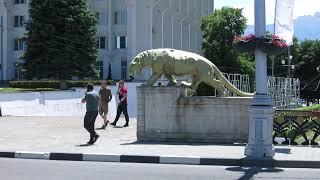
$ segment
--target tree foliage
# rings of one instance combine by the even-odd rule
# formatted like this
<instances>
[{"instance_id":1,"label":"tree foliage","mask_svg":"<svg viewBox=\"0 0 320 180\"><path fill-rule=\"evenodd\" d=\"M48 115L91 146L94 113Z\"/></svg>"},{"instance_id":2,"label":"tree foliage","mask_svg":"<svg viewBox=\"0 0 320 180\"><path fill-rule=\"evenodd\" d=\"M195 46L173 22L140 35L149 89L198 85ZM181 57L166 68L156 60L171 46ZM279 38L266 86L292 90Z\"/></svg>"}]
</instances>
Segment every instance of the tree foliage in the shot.
<instances>
[{"instance_id":1,"label":"tree foliage","mask_svg":"<svg viewBox=\"0 0 320 180\"><path fill-rule=\"evenodd\" d=\"M288 54L287 52L274 57L275 64L274 68L275 76L278 77L288 77L288 76L297 78L300 80L301 86L300 97L310 102L320 98L320 72L316 70L320 63L320 40L308 40L300 41L295 37L294 37L292 46L290 46L290 53L293 58L290 65L294 65L294 69L290 68L290 74L289 76L288 58ZM269 75L271 75L271 61L268 62L269 70ZM283 60L285 64L281 64Z\"/></svg>"},{"instance_id":2,"label":"tree foliage","mask_svg":"<svg viewBox=\"0 0 320 180\"><path fill-rule=\"evenodd\" d=\"M306 40L302 42L301 43L299 47L299 54L297 57L297 61L295 71L295 77L299 78L301 82L301 97L309 101L312 101L316 99L320 99L320 85L319 87L320 79L320 73L317 69L320 65L320 41L318 40Z\"/></svg>"},{"instance_id":3,"label":"tree foliage","mask_svg":"<svg viewBox=\"0 0 320 180\"><path fill-rule=\"evenodd\" d=\"M236 51L234 50L233 45L234 35L241 35L244 33L246 26L246 18L242 14L242 9L223 7L206 17L202 18L201 25L201 29L203 32L203 41L202 45L203 55L211 61L221 70L227 73L232 72L240 72L241 70L239 62L237 59L238 55Z\"/></svg>"},{"instance_id":4,"label":"tree foliage","mask_svg":"<svg viewBox=\"0 0 320 180\"><path fill-rule=\"evenodd\" d=\"M205 17L203 17L201 21L201 29L203 32L203 38L202 47L203 55L217 66L222 72L229 73L236 73L249 74L251 79L254 80L254 60L251 55L245 54L241 54L237 53L233 46L234 36L243 34L245 30L247 20L242 14L242 9L224 7ZM205 84L200 84L196 94L201 95L212 95L213 90L210 90Z\"/></svg>"},{"instance_id":5,"label":"tree foliage","mask_svg":"<svg viewBox=\"0 0 320 180\"><path fill-rule=\"evenodd\" d=\"M293 77L294 75L294 69L291 68L292 67L288 67L289 63L288 55L288 51L285 52L276 56L268 56L268 75L271 76L272 74L272 62L271 58L275 59L274 60L274 76L277 77L289 77L287 76ZM290 46L290 56L291 54L293 58L291 61L291 65L295 65L295 69L298 63L298 59L300 55L300 43L296 36L293 39L293 45ZM288 74L288 68L290 68L290 74ZM283 60L284 64L282 64L282 62Z\"/></svg>"},{"instance_id":6,"label":"tree foliage","mask_svg":"<svg viewBox=\"0 0 320 180\"><path fill-rule=\"evenodd\" d=\"M53 79L68 79L74 76L83 77L94 76L94 69L92 65L96 61L98 52L96 48L96 22L95 14L87 8L86 0L31 0L29 14L30 12L30 19L27 23L26 30L27 30L26 41L27 48L23 58L25 61L26 77L29 79L35 78L40 79L48 78Z\"/></svg>"}]
</instances>

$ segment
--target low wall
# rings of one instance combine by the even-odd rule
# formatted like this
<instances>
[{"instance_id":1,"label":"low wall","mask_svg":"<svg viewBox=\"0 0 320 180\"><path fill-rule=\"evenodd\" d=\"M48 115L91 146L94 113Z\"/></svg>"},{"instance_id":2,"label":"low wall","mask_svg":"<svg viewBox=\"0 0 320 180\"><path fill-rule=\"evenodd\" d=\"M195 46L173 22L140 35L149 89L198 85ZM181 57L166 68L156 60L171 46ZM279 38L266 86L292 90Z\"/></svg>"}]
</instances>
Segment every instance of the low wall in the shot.
<instances>
[{"instance_id":1,"label":"low wall","mask_svg":"<svg viewBox=\"0 0 320 180\"><path fill-rule=\"evenodd\" d=\"M248 138L249 120L249 107L253 98L235 97L225 97L221 98L215 97L186 97L186 88L182 87L145 87L139 86L137 90L137 136L138 140L147 141L172 141L226 143L238 143L247 142Z\"/></svg>"},{"instance_id":2,"label":"low wall","mask_svg":"<svg viewBox=\"0 0 320 180\"><path fill-rule=\"evenodd\" d=\"M64 91L48 92L44 92L4 93L0 93L0 107L2 116L83 116L85 113L85 104L80 103L82 98L83 98L85 90L84 88L78 88L73 91ZM130 117L136 117L136 86L141 85L141 83L125 83L128 88L128 112ZM114 118L116 114L117 102L118 97L116 95L117 86L110 86L113 97L112 101L109 104L109 109L108 118L110 119ZM96 85L95 90L98 91L100 87Z\"/></svg>"}]
</instances>

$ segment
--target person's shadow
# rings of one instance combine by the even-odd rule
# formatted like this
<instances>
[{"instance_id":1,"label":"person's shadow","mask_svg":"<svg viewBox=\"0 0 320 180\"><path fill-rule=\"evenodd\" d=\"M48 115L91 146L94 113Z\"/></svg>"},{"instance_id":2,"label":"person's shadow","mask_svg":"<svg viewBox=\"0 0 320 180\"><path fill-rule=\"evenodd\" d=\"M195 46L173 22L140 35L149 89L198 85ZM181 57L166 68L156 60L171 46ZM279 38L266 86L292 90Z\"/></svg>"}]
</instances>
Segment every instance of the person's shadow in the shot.
<instances>
[{"instance_id":1,"label":"person's shadow","mask_svg":"<svg viewBox=\"0 0 320 180\"><path fill-rule=\"evenodd\" d=\"M95 144L91 144L85 143L86 144L81 144L75 146L77 147L86 147L94 145Z\"/></svg>"},{"instance_id":2,"label":"person's shadow","mask_svg":"<svg viewBox=\"0 0 320 180\"><path fill-rule=\"evenodd\" d=\"M230 168L226 168L226 170L231 171L238 172L242 172L244 173L242 177L238 178L238 180L246 180L251 179L256 175L260 173L274 173L281 172L284 170L272 167L228 167Z\"/></svg>"}]
</instances>

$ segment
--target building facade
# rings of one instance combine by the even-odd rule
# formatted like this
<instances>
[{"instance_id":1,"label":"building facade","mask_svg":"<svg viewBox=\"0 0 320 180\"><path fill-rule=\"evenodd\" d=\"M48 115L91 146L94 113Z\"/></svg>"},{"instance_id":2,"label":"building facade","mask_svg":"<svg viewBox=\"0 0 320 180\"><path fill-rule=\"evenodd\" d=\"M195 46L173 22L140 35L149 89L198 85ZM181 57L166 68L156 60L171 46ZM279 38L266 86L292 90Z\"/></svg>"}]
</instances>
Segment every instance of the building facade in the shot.
<instances>
[{"instance_id":1,"label":"building facade","mask_svg":"<svg viewBox=\"0 0 320 180\"><path fill-rule=\"evenodd\" d=\"M201 17L212 13L214 9L214 0L88 0L88 8L95 12L98 21L97 46L99 49L99 59L97 59L96 66L101 72L101 78L106 79L109 65L111 65L112 79L128 79L128 66L132 58L140 52L148 49L161 48L173 48L198 53L200 53L202 37L200 29L200 21ZM25 43L22 39L25 32L25 23L28 19L28 5L30 0L0 0L0 40L1 80L21 79L21 69L19 65L21 61L21 56L25 49ZM151 71L147 69L142 74L141 79L147 79L150 75Z\"/></svg>"}]
</instances>

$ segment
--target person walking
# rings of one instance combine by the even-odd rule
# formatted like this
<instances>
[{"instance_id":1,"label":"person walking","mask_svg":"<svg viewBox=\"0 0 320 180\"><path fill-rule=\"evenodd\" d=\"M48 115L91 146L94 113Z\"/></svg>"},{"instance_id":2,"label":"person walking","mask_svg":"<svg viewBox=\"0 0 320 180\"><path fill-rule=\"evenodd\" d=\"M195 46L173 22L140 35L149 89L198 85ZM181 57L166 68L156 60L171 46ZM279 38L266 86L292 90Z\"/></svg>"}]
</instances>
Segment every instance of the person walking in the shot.
<instances>
[{"instance_id":1,"label":"person walking","mask_svg":"<svg viewBox=\"0 0 320 180\"><path fill-rule=\"evenodd\" d=\"M126 86L125 88L124 82L122 79L120 82L119 80L119 85L118 87L117 94L119 98L119 102L120 101L117 108L117 114L115 119L113 123L111 123L111 125L116 126L117 121L118 121L122 111L125 117L126 122L124 126L122 127L128 127L129 125L129 118L127 108L127 96L128 90Z\"/></svg>"},{"instance_id":2,"label":"person walking","mask_svg":"<svg viewBox=\"0 0 320 180\"><path fill-rule=\"evenodd\" d=\"M96 142L99 137L99 136L95 131L94 126L96 118L98 114L98 107L100 100L99 94L95 91L94 92L94 88L93 84L89 83L87 86L87 90L83 99L82 98L82 103L86 103L86 113L84 117L84 127L90 134L90 139L87 143L92 145L93 144Z\"/></svg>"},{"instance_id":3,"label":"person walking","mask_svg":"<svg viewBox=\"0 0 320 180\"><path fill-rule=\"evenodd\" d=\"M103 126L99 129L105 129L109 122L107 119L108 111L108 104L112 99L112 95L111 91L107 86L107 82L105 81L101 81L101 89L99 91L100 98L99 109L99 115L103 118L104 122Z\"/></svg>"}]
</instances>

